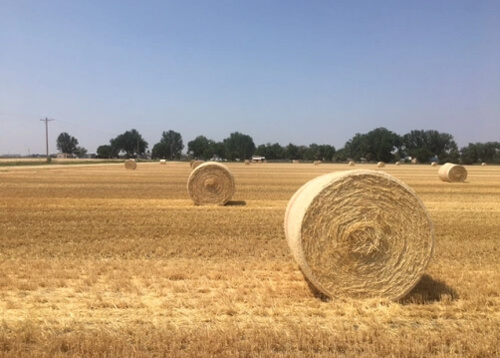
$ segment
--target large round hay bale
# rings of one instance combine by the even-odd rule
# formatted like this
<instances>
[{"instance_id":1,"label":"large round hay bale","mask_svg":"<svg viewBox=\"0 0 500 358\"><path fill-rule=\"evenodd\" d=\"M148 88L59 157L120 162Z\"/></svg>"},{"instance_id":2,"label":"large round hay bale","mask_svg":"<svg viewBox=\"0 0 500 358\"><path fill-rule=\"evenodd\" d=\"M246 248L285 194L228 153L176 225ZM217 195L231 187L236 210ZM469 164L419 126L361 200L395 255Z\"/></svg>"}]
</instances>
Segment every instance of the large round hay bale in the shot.
<instances>
[{"instance_id":1,"label":"large round hay bale","mask_svg":"<svg viewBox=\"0 0 500 358\"><path fill-rule=\"evenodd\" d=\"M381 161L377 163L377 167L380 168L385 167L385 163Z\"/></svg>"},{"instance_id":2,"label":"large round hay bale","mask_svg":"<svg viewBox=\"0 0 500 358\"><path fill-rule=\"evenodd\" d=\"M214 162L207 162L199 165L192 171L188 179L187 186L188 193L189 195L196 205L225 205L232 197L235 190L235 184L233 175L225 165Z\"/></svg>"},{"instance_id":3,"label":"large round hay bale","mask_svg":"<svg viewBox=\"0 0 500 358\"><path fill-rule=\"evenodd\" d=\"M132 170L136 169L137 165L136 161L133 159L129 159L124 162L124 164L126 169Z\"/></svg>"},{"instance_id":4,"label":"large round hay bale","mask_svg":"<svg viewBox=\"0 0 500 358\"><path fill-rule=\"evenodd\" d=\"M355 166L355 162L353 161L349 161L348 164L350 166Z\"/></svg>"},{"instance_id":5,"label":"large round hay bale","mask_svg":"<svg viewBox=\"0 0 500 358\"><path fill-rule=\"evenodd\" d=\"M438 169L438 174L439 178L443 181L452 182L464 182L467 177L467 170L461 165L450 163L446 163Z\"/></svg>"},{"instance_id":6,"label":"large round hay bale","mask_svg":"<svg viewBox=\"0 0 500 358\"><path fill-rule=\"evenodd\" d=\"M358 298L383 297L395 300L405 296L417 283L423 275L432 255L434 243L434 230L429 214L421 201L407 185L386 173L372 170L350 170L323 175L306 183L293 195L286 209L284 225L286 239L294 257L306 278L318 291L330 297L343 297Z\"/></svg>"},{"instance_id":7,"label":"large round hay bale","mask_svg":"<svg viewBox=\"0 0 500 358\"><path fill-rule=\"evenodd\" d=\"M190 161L190 165L192 169L194 169L205 162L201 161L202 160L195 160L191 162Z\"/></svg>"}]
</instances>

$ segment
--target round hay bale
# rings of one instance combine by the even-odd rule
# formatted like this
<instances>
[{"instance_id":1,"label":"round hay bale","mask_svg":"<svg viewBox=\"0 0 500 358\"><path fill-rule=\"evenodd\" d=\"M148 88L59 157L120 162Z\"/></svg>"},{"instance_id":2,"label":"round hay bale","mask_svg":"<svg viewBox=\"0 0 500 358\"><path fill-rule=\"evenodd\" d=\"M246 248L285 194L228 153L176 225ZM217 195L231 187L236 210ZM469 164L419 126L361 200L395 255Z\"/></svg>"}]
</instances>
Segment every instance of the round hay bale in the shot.
<instances>
[{"instance_id":1,"label":"round hay bale","mask_svg":"<svg viewBox=\"0 0 500 358\"><path fill-rule=\"evenodd\" d=\"M431 162L431 166L437 166L437 162Z\"/></svg>"},{"instance_id":2,"label":"round hay bale","mask_svg":"<svg viewBox=\"0 0 500 358\"><path fill-rule=\"evenodd\" d=\"M348 164L350 166L355 166L355 162L353 161L349 161Z\"/></svg>"},{"instance_id":3,"label":"round hay bale","mask_svg":"<svg viewBox=\"0 0 500 358\"><path fill-rule=\"evenodd\" d=\"M225 165L214 162L206 162L199 165L192 171L188 179L187 186L188 193L189 195L196 205L225 205L232 197L235 190L235 184L233 175Z\"/></svg>"},{"instance_id":4,"label":"round hay bale","mask_svg":"<svg viewBox=\"0 0 500 358\"><path fill-rule=\"evenodd\" d=\"M398 161L394 164L398 166L402 164L400 163L402 162Z\"/></svg>"},{"instance_id":5,"label":"round hay bale","mask_svg":"<svg viewBox=\"0 0 500 358\"><path fill-rule=\"evenodd\" d=\"M438 169L438 174L439 178L443 181L452 182L464 182L467 177L467 170L461 165L450 163L446 163Z\"/></svg>"},{"instance_id":6,"label":"round hay bale","mask_svg":"<svg viewBox=\"0 0 500 358\"><path fill-rule=\"evenodd\" d=\"M166 164L166 160L165 159L161 159L160 162L160 164L165 165Z\"/></svg>"},{"instance_id":7,"label":"round hay bale","mask_svg":"<svg viewBox=\"0 0 500 358\"><path fill-rule=\"evenodd\" d=\"M133 159L129 159L124 162L125 168L131 170L135 170L137 166L137 164L135 160Z\"/></svg>"},{"instance_id":8,"label":"round hay bale","mask_svg":"<svg viewBox=\"0 0 500 358\"><path fill-rule=\"evenodd\" d=\"M292 160L292 163L295 164L297 164L301 162L298 160Z\"/></svg>"},{"instance_id":9,"label":"round hay bale","mask_svg":"<svg viewBox=\"0 0 500 358\"><path fill-rule=\"evenodd\" d=\"M192 169L194 169L198 167L200 165L204 163L204 162L199 160L195 160L190 163Z\"/></svg>"},{"instance_id":10,"label":"round hay bale","mask_svg":"<svg viewBox=\"0 0 500 358\"><path fill-rule=\"evenodd\" d=\"M385 167L385 163L381 161L377 163L377 167L380 168Z\"/></svg>"},{"instance_id":11,"label":"round hay bale","mask_svg":"<svg viewBox=\"0 0 500 358\"><path fill-rule=\"evenodd\" d=\"M434 230L429 214L421 201L407 185L386 173L372 170L352 170L332 173L320 176L304 184L293 196L287 206L284 223L285 235L292 253L307 280L320 292L330 297L345 297L358 298L381 297L396 300L406 295L418 282L424 273L432 255L434 243Z\"/></svg>"},{"instance_id":12,"label":"round hay bale","mask_svg":"<svg viewBox=\"0 0 500 358\"><path fill-rule=\"evenodd\" d=\"M314 165L320 165L322 162L320 160L316 160L315 162L314 160Z\"/></svg>"},{"instance_id":13,"label":"round hay bale","mask_svg":"<svg viewBox=\"0 0 500 358\"><path fill-rule=\"evenodd\" d=\"M251 163L251 161L247 159L247 160L244 161L245 165L250 165Z\"/></svg>"},{"instance_id":14,"label":"round hay bale","mask_svg":"<svg viewBox=\"0 0 500 358\"><path fill-rule=\"evenodd\" d=\"M486 166L488 164L486 162L482 162L481 164L482 166Z\"/></svg>"}]
</instances>

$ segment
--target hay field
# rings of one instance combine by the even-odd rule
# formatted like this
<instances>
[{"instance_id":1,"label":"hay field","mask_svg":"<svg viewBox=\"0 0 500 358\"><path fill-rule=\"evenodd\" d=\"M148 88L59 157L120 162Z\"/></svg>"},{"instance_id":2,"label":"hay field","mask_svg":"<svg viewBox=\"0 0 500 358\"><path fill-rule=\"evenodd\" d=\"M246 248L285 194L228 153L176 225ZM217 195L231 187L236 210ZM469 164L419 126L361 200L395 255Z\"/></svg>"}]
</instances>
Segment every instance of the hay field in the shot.
<instances>
[{"instance_id":1,"label":"hay field","mask_svg":"<svg viewBox=\"0 0 500 358\"><path fill-rule=\"evenodd\" d=\"M436 166L387 164L384 168L360 164L355 167L382 170L397 177L414 189L429 211L435 226L436 241L435 252L426 275L411 293L399 303L383 300L323 300L310 290L291 255L284 238L283 219L288 200L301 185L320 174L349 169L348 164L227 164L236 181L236 191L229 205L222 207L196 207L188 197L186 185L191 168L188 163L138 163L136 171L125 170L123 163L95 166L0 168L0 356L53 357L95 356L146 357L202 357L223 356L262 357L500 357L500 166L469 166L467 183L447 183L439 180Z\"/></svg>"}]
</instances>

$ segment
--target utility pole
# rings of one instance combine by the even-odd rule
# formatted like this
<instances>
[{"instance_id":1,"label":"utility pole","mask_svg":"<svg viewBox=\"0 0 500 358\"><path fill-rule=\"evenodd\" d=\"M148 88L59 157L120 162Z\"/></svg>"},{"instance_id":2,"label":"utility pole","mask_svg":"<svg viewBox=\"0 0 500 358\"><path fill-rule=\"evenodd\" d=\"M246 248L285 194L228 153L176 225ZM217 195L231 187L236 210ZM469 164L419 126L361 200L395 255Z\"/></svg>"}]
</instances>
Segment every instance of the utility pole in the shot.
<instances>
[{"instance_id":1,"label":"utility pole","mask_svg":"<svg viewBox=\"0 0 500 358\"><path fill-rule=\"evenodd\" d=\"M55 119L48 119L46 116L45 119L41 119L39 120L45 122L46 132L46 159L48 163L50 161L49 154L48 137L48 123L49 121L53 121Z\"/></svg>"}]
</instances>

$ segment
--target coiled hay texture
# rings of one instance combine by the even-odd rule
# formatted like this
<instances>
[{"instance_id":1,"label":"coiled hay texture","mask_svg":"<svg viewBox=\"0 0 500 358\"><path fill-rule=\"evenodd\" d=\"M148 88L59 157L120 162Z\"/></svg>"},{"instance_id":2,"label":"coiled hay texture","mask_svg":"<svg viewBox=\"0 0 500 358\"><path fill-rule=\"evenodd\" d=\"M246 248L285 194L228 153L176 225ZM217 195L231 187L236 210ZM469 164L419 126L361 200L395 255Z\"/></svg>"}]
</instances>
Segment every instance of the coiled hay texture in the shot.
<instances>
[{"instance_id":1,"label":"coiled hay texture","mask_svg":"<svg viewBox=\"0 0 500 358\"><path fill-rule=\"evenodd\" d=\"M196 205L225 205L233 196L235 189L235 183L233 175L225 165L214 162L207 162L199 165L192 171L188 179L187 187L189 195Z\"/></svg>"},{"instance_id":2,"label":"coiled hay texture","mask_svg":"<svg viewBox=\"0 0 500 358\"><path fill-rule=\"evenodd\" d=\"M439 178L443 181L452 182L464 182L467 178L467 170L461 165L450 163L446 163L438 169L438 174Z\"/></svg>"},{"instance_id":3,"label":"coiled hay texture","mask_svg":"<svg viewBox=\"0 0 500 358\"><path fill-rule=\"evenodd\" d=\"M377 167L380 168L385 167L385 163L381 161L382 162L379 162L377 163Z\"/></svg>"},{"instance_id":4,"label":"coiled hay texture","mask_svg":"<svg viewBox=\"0 0 500 358\"><path fill-rule=\"evenodd\" d=\"M307 280L320 292L332 298L337 297L359 298L382 297L396 300L406 295L418 282L424 273L432 255L434 243L434 229L428 213L422 202L407 185L386 173L372 170L350 170L323 175L306 183L293 195L286 209L284 225L286 239L293 255Z\"/></svg>"},{"instance_id":5,"label":"coiled hay texture","mask_svg":"<svg viewBox=\"0 0 500 358\"><path fill-rule=\"evenodd\" d=\"M348 164L350 166L355 166L355 162L353 161L349 161Z\"/></svg>"},{"instance_id":6,"label":"coiled hay texture","mask_svg":"<svg viewBox=\"0 0 500 358\"><path fill-rule=\"evenodd\" d=\"M204 163L204 162L199 160L195 160L190 163L192 169L194 169L198 167L200 165Z\"/></svg>"},{"instance_id":7,"label":"coiled hay texture","mask_svg":"<svg viewBox=\"0 0 500 358\"><path fill-rule=\"evenodd\" d=\"M133 170L135 170L137 166L137 163L132 159L127 159L124 164L126 169Z\"/></svg>"}]
</instances>

